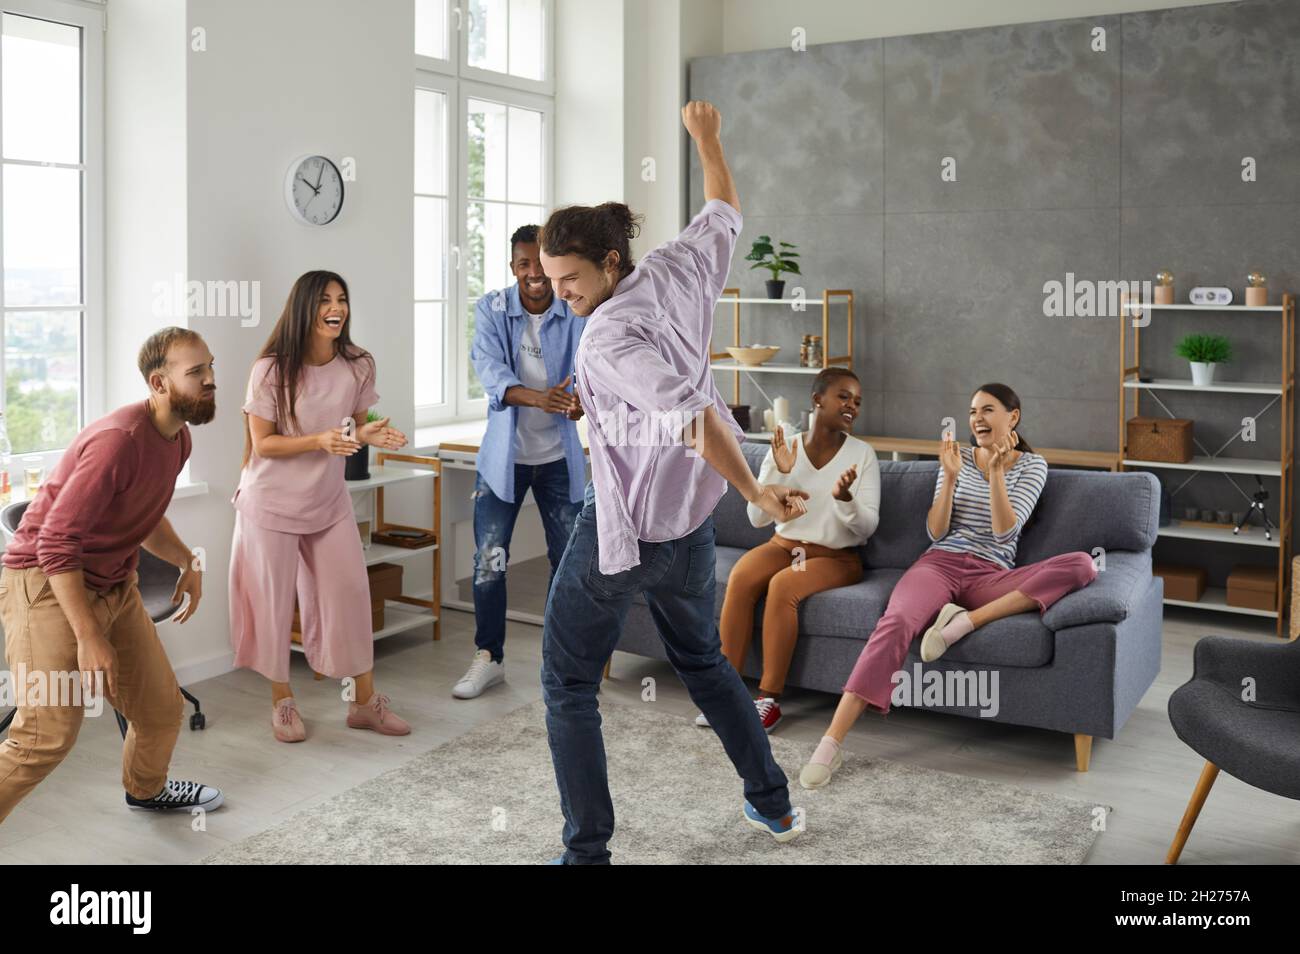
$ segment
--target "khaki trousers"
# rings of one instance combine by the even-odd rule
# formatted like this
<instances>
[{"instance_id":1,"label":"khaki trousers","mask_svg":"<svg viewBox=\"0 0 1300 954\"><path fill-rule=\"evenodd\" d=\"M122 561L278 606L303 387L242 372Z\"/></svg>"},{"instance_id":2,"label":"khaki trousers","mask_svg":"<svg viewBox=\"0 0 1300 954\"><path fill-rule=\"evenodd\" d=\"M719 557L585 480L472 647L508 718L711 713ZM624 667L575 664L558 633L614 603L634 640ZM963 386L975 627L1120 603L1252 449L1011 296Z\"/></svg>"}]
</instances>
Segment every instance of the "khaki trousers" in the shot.
<instances>
[{"instance_id":1,"label":"khaki trousers","mask_svg":"<svg viewBox=\"0 0 1300 954\"><path fill-rule=\"evenodd\" d=\"M5 566L0 574L0 622L3 626L12 692L19 705L7 738L0 746L0 821L7 817L17 803L59 765L75 743L86 711L84 705L62 705L52 690L42 700L14 681L23 673L27 681L43 679L49 688L68 682L78 670L76 638L44 572L38 567L16 570ZM183 700L171 665L140 597L136 574L103 592L85 589L91 608L117 657L116 688L107 701L128 720L129 728L124 742L122 780L126 791L136 798L150 798L162 792L183 716Z\"/></svg>"}]
</instances>

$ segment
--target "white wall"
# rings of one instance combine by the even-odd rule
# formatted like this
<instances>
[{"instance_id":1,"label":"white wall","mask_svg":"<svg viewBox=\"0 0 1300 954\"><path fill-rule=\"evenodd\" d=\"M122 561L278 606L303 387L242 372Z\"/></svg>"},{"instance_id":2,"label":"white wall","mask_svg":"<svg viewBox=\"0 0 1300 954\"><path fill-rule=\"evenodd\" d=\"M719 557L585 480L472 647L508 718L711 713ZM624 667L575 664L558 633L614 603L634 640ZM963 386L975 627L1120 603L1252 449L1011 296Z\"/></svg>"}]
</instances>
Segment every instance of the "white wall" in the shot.
<instances>
[{"instance_id":1,"label":"white wall","mask_svg":"<svg viewBox=\"0 0 1300 954\"><path fill-rule=\"evenodd\" d=\"M792 28L803 27L808 45L891 36L898 36L1026 22L1202 5L1223 0L979 0L927 0L923 2L865 2L858 0L744 0L723 0L723 53L789 47Z\"/></svg>"},{"instance_id":2,"label":"white wall","mask_svg":"<svg viewBox=\"0 0 1300 954\"><path fill-rule=\"evenodd\" d=\"M634 257L675 236L689 216L686 206L686 141L678 113L685 100L686 62L692 56L722 53L722 3L714 0L557 0L556 205L623 201L644 216L643 231L632 247ZM653 179L643 174L646 159L653 159Z\"/></svg>"},{"instance_id":3,"label":"white wall","mask_svg":"<svg viewBox=\"0 0 1300 954\"><path fill-rule=\"evenodd\" d=\"M105 35L106 305L110 333L106 335L106 411L144 397L147 393L142 377L133 373L139 346L148 335L167 323L186 325L184 317L154 313L154 284L186 271L186 61L184 2L159 3L155 0L112 0L110 28Z\"/></svg>"},{"instance_id":4,"label":"white wall","mask_svg":"<svg viewBox=\"0 0 1300 954\"><path fill-rule=\"evenodd\" d=\"M176 195L173 182L156 201L174 203L172 213L157 216L167 228L152 245L137 235L129 270L133 275L118 294L110 339L119 342L112 367L121 374L120 394L132 391L126 382L143 329L164 322L139 316L141 283L169 278L179 257L189 280L257 281L261 290L260 325L245 328L238 318L197 317L188 324L204 336L216 359L219 410L216 421L195 429L191 476L210 485L208 495L174 501L168 514L188 545L204 547L208 562L203 606L190 623L159 628L182 683L224 671L230 666L226 577L234 513L230 500L238 481L243 442L242 404L249 368L277 318L292 282L301 272L318 267L338 270L350 282L354 339L376 355L380 409L413 436L412 222L413 74L412 10L409 2L362 3L355 0L189 0L185 11L188 27L206 30L206 52L189 51L180 35L188 82L184 98L183 194ZM283 177L291 160L305 153L356 157L358 180L347 184L344 208L337 222L318 229L291 220L283 198ZM160 48L170 62L176 18L159 19L163 3L113 0L109 36L128 32L127 18L151 7L147 33L168 38ZM108 218L108 247L154 223L128 202L117 202ZM168 123L177 115L174 79L153 92L138 78L125 86L146 113L163 98ZM118 114L109 117L110 141L129 139L150 122L119 102ZM168 155L156 157L164 180L176 161L175 144ZM178 215L186 227L174 235Z\"/></svg>"},{"instance_id":5,"label":"white wall","mask_svg":"<svg viewBox=\"0 0 1300 954\"><path fill-rule=\"evenodd\" d=\"M624 199L623 162L624 75L623 70L624 0L556 0L555 59L556 86L554 206L576 204L591 205Z\"/></svg>"}]
</instances>

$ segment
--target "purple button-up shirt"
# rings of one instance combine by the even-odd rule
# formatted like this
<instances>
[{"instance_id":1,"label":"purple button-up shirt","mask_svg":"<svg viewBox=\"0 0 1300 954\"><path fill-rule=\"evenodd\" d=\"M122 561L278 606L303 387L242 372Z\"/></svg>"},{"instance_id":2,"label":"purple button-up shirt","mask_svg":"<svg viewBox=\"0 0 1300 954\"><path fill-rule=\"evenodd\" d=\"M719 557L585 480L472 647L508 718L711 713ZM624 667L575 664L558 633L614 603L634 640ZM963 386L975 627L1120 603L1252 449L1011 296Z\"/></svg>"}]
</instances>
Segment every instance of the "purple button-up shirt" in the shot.
<instances>
[{"instance_id":1,"label":"purple button-up shirt","mask_svg":"<svg viewBox=\"0 0 1300 954\"><path fill-rule=\"evenodd\" d=\"M703 524L727 489L726 480L681 439L682 428L711 404L740 442L744 436L714 384L710 364L714 308L724 284L743 217L726 201L711 199L678 237L647 254L588 319L575 358L575 388L586 415L597 521L600 573L610 575L639 565L638 539L657 543L684 537Z\"/></svg>"}]
</instances>

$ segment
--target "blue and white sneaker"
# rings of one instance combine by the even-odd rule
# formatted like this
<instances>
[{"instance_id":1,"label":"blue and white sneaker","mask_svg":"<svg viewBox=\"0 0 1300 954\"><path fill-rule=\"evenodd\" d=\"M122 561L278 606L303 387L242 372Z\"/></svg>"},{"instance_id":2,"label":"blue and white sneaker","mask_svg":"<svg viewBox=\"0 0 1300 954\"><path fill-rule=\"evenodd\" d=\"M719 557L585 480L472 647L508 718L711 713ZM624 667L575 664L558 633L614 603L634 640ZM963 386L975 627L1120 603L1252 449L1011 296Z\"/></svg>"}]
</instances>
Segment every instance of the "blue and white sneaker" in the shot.
<instances>
[{"instance_id":1,"label":"blue and white sneaker","mask_svg":"<svg viewBox=\"0 0 1300 954\"><path fill-rule=\"evenodd\" d=\"M801 807L794 807L790 814L778 819L763 816L746 800L744 806L744 816L746 821L756 829L769 833L779 842L783 843L792 840L805 830L806 825L804 811Z\"/></svg>"}]
</instances>

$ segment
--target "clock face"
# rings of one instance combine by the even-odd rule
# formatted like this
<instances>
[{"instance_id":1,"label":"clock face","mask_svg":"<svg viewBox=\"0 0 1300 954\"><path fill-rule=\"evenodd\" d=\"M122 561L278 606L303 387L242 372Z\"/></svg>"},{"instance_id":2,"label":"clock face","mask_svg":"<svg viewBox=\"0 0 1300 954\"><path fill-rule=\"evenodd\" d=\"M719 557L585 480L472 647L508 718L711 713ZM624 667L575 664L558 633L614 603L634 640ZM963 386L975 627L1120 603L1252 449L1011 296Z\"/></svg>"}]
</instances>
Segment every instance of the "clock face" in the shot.
<instances>
[{"instance_id":1,"label":"clock face","mask_svg":"<svg viewBox=\"0 0 1300 954\"><path fill-rule=\"evenodd\" d=\"M336 219L343 203L344 191L341 175L335 164L325 157L317 155L303 156L291 164L285 181L285 197L291 211L300 222L310 225L324 225Z\"/></svg>"}]
</instances>

